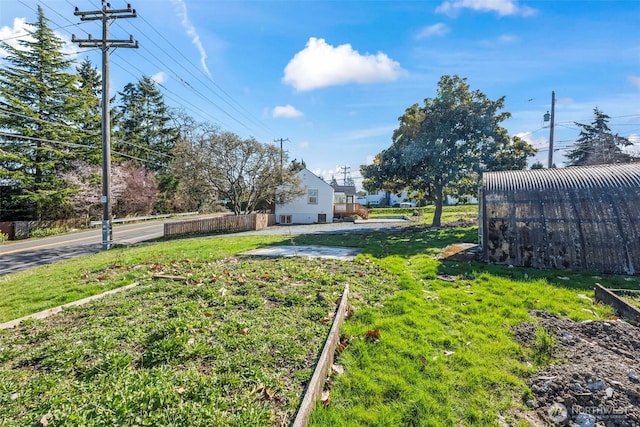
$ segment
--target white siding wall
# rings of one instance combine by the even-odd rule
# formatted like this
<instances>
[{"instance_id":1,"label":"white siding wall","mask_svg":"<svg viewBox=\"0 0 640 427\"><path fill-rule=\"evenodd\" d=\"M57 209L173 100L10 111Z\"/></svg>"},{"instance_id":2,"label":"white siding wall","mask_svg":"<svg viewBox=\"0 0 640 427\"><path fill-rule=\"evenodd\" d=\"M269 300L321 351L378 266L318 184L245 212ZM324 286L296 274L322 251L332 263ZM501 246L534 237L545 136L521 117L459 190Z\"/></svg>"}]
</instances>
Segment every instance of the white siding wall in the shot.
<instances>
[{"instance_id":1,"label":"white siding wall","mask_svg":"<svg viewBox=\"0 0 640 427\"><path fill-rule=\"evenodd\" d=\"M280 223L281 215L291 215L291 223L304 224L318 223L318 214L326 214L326 222L331 222L333 218L333 195L334 191L332 187L305 168L297 174L302 181L302 185L305 189L305 195L283 205L277 204L275 209L276 219L276 223ZM308 194L309 190L317 190L317 204L308 204Z\"/></svg>"}]
</instances>

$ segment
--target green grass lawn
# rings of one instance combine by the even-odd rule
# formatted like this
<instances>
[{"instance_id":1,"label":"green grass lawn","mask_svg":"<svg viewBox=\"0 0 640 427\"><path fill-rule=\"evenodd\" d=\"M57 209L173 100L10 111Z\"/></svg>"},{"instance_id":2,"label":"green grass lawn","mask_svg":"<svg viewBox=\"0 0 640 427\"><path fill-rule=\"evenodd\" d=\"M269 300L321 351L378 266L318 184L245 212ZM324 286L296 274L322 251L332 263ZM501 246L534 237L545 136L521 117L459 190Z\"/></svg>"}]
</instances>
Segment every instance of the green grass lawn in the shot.
<instances>
[{"instance_id":1,"label":"green grass lawn","mask_svg":"<svg viewBox=\"0 0 640 427\"><path fill-rule=\"evenodd\" d=\"M311 425L396 426L421 425L498 425L498 414L509 419L527 396L526 377L549 360L514 341L511 326L529 319L528 310L539 309L580 320L605 317L611 309L591 303L595 281L609 287L639 287L640 279L614 276L597 277L589 274L489 266L481 263L437 260L438 253L451 242L477 240L476 227L432 229L420 224L392 233L250 237L203 238L172 241L136 248L118 249L0 278L0 301L15 301L3 304L0 314L6 320L97 291L135 282L141 283L134 290L66 311L45 321L30 321L13 330L0 331L0 424L9 426L40 425L43 416L49 425L286 425L294 414L330 326L327 315L347 282L355 314L345 322L342 333L349 343L336 359L346 372L330 378L331 405L318 405L311 418ZM361 247L364 251L353 262L301 259L262 259L237 256L244 249L291 243ZM175 281L153 277L159 273L183 278ZM380 339L366 339L367 332L379 330Z\"/></svg>"},{"instance_id":2,"label":"green grass lawn","mask_svg":"<svg viewBox=\"0 0 640 427\"><path fill-rule=\"evenodd\" d=\"M408 208L373 208L370 212L369 217L372 218L390 216L406 216L411 217L421 223L431 224L435 208L432 204L424 207ZM478 205L457 205L453 206L444 206L441 220L443 224L460 223L464 222L477 221L478 211Z\"/></svg>"}]
</instances>

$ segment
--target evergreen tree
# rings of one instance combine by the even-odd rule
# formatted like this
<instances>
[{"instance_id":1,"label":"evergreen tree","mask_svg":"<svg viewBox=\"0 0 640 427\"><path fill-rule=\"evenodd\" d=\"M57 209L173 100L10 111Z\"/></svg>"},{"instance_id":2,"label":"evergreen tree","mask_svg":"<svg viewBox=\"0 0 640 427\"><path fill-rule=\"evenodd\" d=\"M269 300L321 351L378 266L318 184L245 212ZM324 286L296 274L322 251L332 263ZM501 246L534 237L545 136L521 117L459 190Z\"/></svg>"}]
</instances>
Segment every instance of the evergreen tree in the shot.
<instances>
[{"instance_id":1,"label":"evergreen tree","mask_svg":"<svg viewBox=\"0 0 640 427\"><path fill-rule=\"evenodd\" d=\"M180 135L179 129L171 124L172 120L169 114L169 109L165 104L163 98L154 81L149 77L145 76L135 84L130 83L125 86L122 92L119 92L120 101L114 116L115 130L114 148L119 152L131 157L151 170L162 173L167 171L171 158L171 152L175 147Z\"/></svg>"},{"instance_id":2,"label":"evergreen tree","mask_svg":"<svg viewBox=\"0 0 640 427\"><path fill-rule=\"evenodd\" d=\"M621 148L632 144L628 139L612 133L608 125L610 117L595 107L594 112L594 121L590 124L574 123L581 129L579 137L573 149L566 154L568 161L568 166L579 166L603 164L627 163L637 160L629 154L623 152Z\"/></svg>"},{"instance_id":3,"label":"evergreen tree","mask_svg":"<svg viewBox=\"0 0 640 427\"><path fill-rule=\"evenodd\" d=\"M79 81L79 91L83 101L80 106L81 110L82 123L79 124L79 128L84 132L82 138L83 144L93 147L80 154L81 159L91 164L100 164L102 159L101 144L102 144L101 129L101 120L102 116L101 105L102 81L101 75L88 58L85 58L81 64L76 69Z\"/></svg>"},{"instance_id":4,"label":"evergreen tree","mask_svg":"<svg viewBox=\"0 0 640 427\"><path fill-rule=\"evenodd\" d=\"M0 106L4 113L0 118L0 130L13 136L2 136L0 142L6 155L0 156L0 179L8 179L15 183L14 190L0 193L3 217L15 219L23 218L38 219L58 218L64 210L70 191L59 175L66 168L82 140L76 125L81 115L79 105L83 102L78 93L76 75L68 73L71 63L62 52L63 42L49 26L41 7L38 5L37 20L28 31L28 37L19 41L19 47L13 47L4 42L0 42L0 47L9 53L5 59L6 66L0 70Z\"/></svg>"},{"instance_id":5,"label":"evergreen tree","mask_svg":"<svg viewBox=\"0 0 640 427\"><path fill-rule=\"evenodd\" d=\"M531 165L530 169L533 170L540 169L544 169L544 166L542 162L538 161L537 161Z\"/></svg>"},{"instance_id":6,"label":"evergreen tree","mask_svg":"<svg viewBox=\"0 0 640 427\"><path fill-rule=\"evenodd\" d=\"M306 164L304 160L298 161L297 159L293 159L290 164L288 168L290 171L296 173L306 168Z\"/></svg>"}]
</instances>

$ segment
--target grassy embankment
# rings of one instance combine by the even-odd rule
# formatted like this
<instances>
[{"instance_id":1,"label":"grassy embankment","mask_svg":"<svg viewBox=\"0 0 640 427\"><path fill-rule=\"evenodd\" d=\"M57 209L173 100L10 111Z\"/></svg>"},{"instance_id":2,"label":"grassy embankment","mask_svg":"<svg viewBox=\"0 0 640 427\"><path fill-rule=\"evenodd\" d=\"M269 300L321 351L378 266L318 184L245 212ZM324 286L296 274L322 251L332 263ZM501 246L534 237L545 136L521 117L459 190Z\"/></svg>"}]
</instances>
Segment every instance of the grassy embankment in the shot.
<instances>
[{"instance_id":1,"label":"grassy embankment","mask_svg":"<svg viewBox=\"0 0 640 427\"><path fill-rule=\"evenodd\" d=\"M83 425L280 425L291 420L329 327L327 315L345 283L350 283L354 315L343 325L344 336L353 338L337 360L346 372L331 379L331 405L315 409L311 425L479 425L496 425L499 414L507 418L528 394L524 378L546 359L514 342L511 326L528 319L528 309L542 309L579 320L606 317L608 308L594 305L580 294L591 296L595 281L614 287L638 286L638 278L596 277L586 274L499 267L475 263L437 260L437 254L451 242L476 240L476 227L437 229L416 225L395 233L298 236L293 243L354 246L364 249L354 262L299 259L254 259L237 256L239 251L292 240L284 237L234 237L190 239L97 254L0 278L0 319L6 320L109 288L136 282L141 284L135 289L80 308L71 309L44 321L31 321L14 330L0 331L0 419L3 425ZM380 332L380 338L365 339L368 330ZM158 278L158 273L178 280Z\"/></svg>"}]
</instances>

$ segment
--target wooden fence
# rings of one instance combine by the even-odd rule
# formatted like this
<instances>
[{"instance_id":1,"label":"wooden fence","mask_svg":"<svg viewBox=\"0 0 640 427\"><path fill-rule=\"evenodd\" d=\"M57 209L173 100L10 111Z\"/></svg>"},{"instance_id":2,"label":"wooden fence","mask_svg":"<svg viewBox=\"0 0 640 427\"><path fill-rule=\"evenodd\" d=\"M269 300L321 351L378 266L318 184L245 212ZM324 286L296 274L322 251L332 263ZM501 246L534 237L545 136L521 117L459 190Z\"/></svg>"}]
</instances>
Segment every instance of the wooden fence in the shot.
<instances>
[{"instance_id":1,"label":"wooden fence","mask_svg":"<svg viewBox=\"0 0 640 427\"><path fill-rule=\"evenodd\" d=\"M275 224L275 214L251 214L249 215L229 215L211 218L172 222L164 224L164 237L170 236L189 234L229 233L262 229Z\"/></svg>"}]
</instances>

